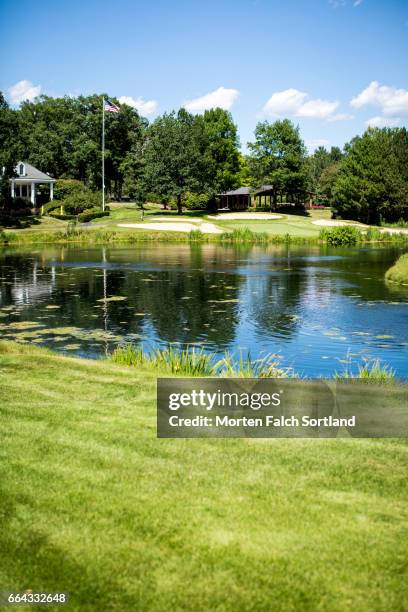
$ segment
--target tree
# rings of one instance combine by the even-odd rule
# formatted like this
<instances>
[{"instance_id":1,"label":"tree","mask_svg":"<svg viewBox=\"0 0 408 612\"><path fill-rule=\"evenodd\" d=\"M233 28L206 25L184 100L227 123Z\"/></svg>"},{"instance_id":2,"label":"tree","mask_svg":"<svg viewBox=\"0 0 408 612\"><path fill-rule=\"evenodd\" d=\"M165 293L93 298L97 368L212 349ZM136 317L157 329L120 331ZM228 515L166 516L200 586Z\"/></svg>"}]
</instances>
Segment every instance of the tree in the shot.
<instances>
[{"instance_id":1,"label":"tree","mask_svg":"<svg viewBox=\"0 0 408 612\"><path fill-rule=\"evenodd\" d=\"M212 194L223 192L239 186L240 161L239 148L239 141L236 127L229 112L220 108L206 110L203 115L196 118L197 123L203 122L204 133L206 140L204 144L205 148L207 183Z\"/></svg>"},{"instance_id":2,"label":"tree","mask_svg":"<svg viewBox=\"0 0 408 612\"><path fill-rule=\"evenodd\" d=\"M18 156L56 177L79 179L94 189L101 189L101 165L102 95L87 96L55 98L42 96L32 102L23 102L17 114L18 124ZM143 137L148 122L139 116L136 110L126 105L122 105L119 114L105 113L105 183L108 191L120 197L124 179L124 170L123 161L130 152L137 149L137 144Z\"/></svg>"},{"instance_id":3,"label":"tree","mask_svg":"<svg viewBox=\"0 0 408 612\"><path fill-rule=\"evenodd\" d=\"M306 183L305 166L306 150L303 142L300 137L299 130L289 119L275 121L272 125L269 121L258 122L255 131L255 143L247 143L251 152L250 161L250 170L259 186L263 184L272 184L274 193L274 204L276 205L278 192L303 194Z\"/></svg>"},{"instance_id":4,"label":"tree","mask_svg":"<svg viewBox=\"0 0 408 612\"><path fill-rule=\"evenodd\" d=\"M195 117L183 109L178 112L166 113L154 121L149 128L144 153L145 169L144 173L147 189L158 193L166 198L174 197L177 202L178 213L182 214L182 196L189 191L199 193L206 186L205 157L205 136L202 122L198 122Z\"/></svg>"},{"instance_id":5,"label":"tree","mask_svg":"<svg viewBox=\"0 0 408 612\"><path fill-rule=\"evenodd\" d=\"M343 153L339 147L331 147L330 153L324 146L319 146L314 152L314 153L307 158L306 166L307 170L307 183L309 191L317 193L320 195L322 192L322 188L320 183L322 175L326 169L340 161L343 157Z\"/></svg>"},{"instance_id":6,"label":"tree","mask_svg":"<svg viewBox=\"0 0 408 612\"><path fill-rule=\"evenodd\" d=\"M318 185L318 190L317 192L319 197L331 203L333 202L333 191L340 172L341 164L340 162L334 162L325 168L321 173Z\"/></svg>"},{"instance_id":7,"label":"tree","mask_svg":"<svg viewBox=\"0 0 408 612\"><path fill-rule=\"evenodd\" d=\"M10 189L9 180L14 174L14 169L18 159L17 144L18 139L17 120L17 113L10 108L2 92L0 92L0 209L4 209L10 202Z\"/></svg>"},{"instance_id":8,"label":"tree","mask_svg":"<svg viewBox=\"0 0 408 612\"><path fill-rule=\"evenodd\" d=\"M346 218L352 218L368 223L378 223L383 219L387 221L397 221L401 219L408 220L408 131L404 128L370 128L361 136L355 137L346 147L346 155L341 164L339 175L333 190L335 205L341 215Z\"/></svg>"}]
</instances>

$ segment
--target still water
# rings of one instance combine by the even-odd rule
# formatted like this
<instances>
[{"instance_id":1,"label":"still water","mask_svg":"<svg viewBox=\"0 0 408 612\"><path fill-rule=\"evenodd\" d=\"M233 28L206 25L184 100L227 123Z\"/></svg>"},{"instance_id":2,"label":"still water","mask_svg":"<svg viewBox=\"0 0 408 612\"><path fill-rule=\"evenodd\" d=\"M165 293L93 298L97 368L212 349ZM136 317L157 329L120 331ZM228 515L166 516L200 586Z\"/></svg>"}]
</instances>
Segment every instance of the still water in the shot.
<instances>
[{"instance_id":1,"label":"still water","mask_svg":"<svg viewBox=\"0 0 408 612\"><path fill-rule=\"evenodd\" d=\"M282 365L292 367L303 376L330 375L345 368L347 363L357 364L369 359L378 358L393 368L400 377L408 377L408 290L385 284L384 273L401 252L396 249L293 247L225 247L217 245L158 245L141 246L87 247L43 247L36 249L3 249L0 253L0 337L48 346L67 354L98 358L124 342L142 343L145 348L172 343L177 346L194 345L222 354L227 350L235 354L250 352L252 358L278 354Z\"/></svg>"}]
</instances>

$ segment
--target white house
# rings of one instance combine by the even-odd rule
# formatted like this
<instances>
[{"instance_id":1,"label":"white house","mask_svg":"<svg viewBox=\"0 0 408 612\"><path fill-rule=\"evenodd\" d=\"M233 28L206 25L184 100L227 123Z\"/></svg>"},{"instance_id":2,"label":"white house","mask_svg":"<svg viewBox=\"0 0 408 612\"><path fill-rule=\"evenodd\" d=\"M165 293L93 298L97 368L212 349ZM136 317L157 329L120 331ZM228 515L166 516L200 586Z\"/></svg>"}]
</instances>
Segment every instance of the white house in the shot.
<instances>
[{"instance_id":1,"label":"white house","mask_svg":"<svg viewBox=\"0 0 408 612\"><path fill-rule=\"evenodd\" d=\"M42 172L30 164L30 163L19 161L15 169L17 176L10 179L11 187L11 198L20 197L25 198L31 201L34 208L36 205L36 186L40 184L45 184L49 185L50 193L50 200L53 200L53 188L56 181L46 173Z\"/></svg>"}]
</instances>

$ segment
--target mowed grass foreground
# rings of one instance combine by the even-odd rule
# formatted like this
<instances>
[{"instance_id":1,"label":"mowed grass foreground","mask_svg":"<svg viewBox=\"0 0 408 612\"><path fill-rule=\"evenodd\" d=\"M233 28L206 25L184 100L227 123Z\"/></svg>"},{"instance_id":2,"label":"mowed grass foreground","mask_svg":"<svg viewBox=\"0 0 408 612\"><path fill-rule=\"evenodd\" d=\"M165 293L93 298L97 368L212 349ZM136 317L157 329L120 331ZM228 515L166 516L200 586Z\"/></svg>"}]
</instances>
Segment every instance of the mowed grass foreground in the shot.
<instances>
[{"instance_id":1,"label":"mowed grass foreground","mask_svg":"<svg viewBox=\"0 0 408 612\"><path fill-rule=\"evenodd\" d=\"M66 609L75 610L365 610L407 610L407 546L408 493L406 483L408 448L406 441L381 439L293 440L210 439L168 440L156 438L155 403L155 373L147 369L123 367L107 361L88 361L59 356L45 350L4 342L0 344L1 472L0 590L68 591L71 598Z\"/></svg>"}]
</instances>

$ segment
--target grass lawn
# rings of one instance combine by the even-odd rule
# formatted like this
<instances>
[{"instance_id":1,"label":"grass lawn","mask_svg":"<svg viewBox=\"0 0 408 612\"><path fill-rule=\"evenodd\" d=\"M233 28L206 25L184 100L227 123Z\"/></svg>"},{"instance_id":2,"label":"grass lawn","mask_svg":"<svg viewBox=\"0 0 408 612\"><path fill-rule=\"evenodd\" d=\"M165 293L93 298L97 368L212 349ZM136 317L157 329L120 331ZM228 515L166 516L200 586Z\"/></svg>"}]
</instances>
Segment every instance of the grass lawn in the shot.
<instances>
[{"instance_id":1,"label":"grass lawn","mask_svg":"<svg viewBox=\"0 0 408 612\"><path fill-rule=\"evenodd\" d=\"M283 235L288 234L299 237L318 237L322 227L311 223L318 219L331 219L331 210L311 210L307 216L291 214L282 214L282 219L270 220L227 220L223 220L221 214L217 220L213 219L213 222L227 230L234 229L247 228L254 232L263 232L274 235ZM277 214L280 214L278 210Z\"/></svg>"},{"instance_id":2,"label":"grass lawn","mask_svg":"<svg viewBox=\"0 0 408 612\"><path fill-rule=\"evenodd\" d=\"M156 438L155 409L155 374L148 370L123 367L107 362L65 358L41 349L0 342L1 474L0 590L67 591L71 594L70 610L214 610L341 611L406 610L408 493L406 483L408 448L407 441L382 439L290 440L211 439L169 440Z\"/></svg>"},{"instance_id":3,"label":"grass lawn","mask_svg":"<svg viewBox=\"0 0 408 612\"><path fill-rule=\"evenodd\" d=\"M313 210L306 216L291 214L282 214L282 219L272 220L268 219L262 220L230 220L223 218L222 213L216 218L195 211L190 213L185 211L183 215L178 215L176 211L165 211L160 208L148 208L145 212L145 220L155 221L155 216L159 218L158 223L162 220L189 221L196 219L210 222L228 231L241 228L248 228L254 232L263 232L273 235L283 235L288 234L301 237L318 237L321 227L313 225L312 221L319 219L331 219L331 210ZM141 212L132 204L119 204L111 204L110 216L94 220L91 225L99 228L114 226L117 230L125 229L115 227L119 223L141 223Z\"/></svg>"}]
</instances>

